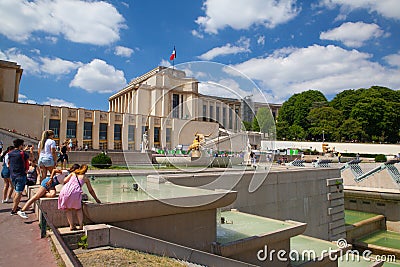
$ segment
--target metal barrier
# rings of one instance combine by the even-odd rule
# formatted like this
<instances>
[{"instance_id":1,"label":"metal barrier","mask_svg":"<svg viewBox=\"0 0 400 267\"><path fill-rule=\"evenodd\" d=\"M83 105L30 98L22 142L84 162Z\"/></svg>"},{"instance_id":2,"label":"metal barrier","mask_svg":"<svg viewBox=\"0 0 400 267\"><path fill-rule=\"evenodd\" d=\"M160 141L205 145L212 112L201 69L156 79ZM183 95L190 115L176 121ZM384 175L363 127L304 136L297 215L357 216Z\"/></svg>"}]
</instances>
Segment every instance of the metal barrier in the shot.
<instances>
[{"instance_id":1,"label":"metal barrier","mask_svg":"<svg viewBox=\"0 0 400 267\"><path fill-rule=\"evenodd\" d=\"M76 256L69 248L66 244L61 236L60 232L58 230L51 222L48 218L46 212L43 211L41 205L38 200L36 202L37 206L40 211L41 217L41 226L40 224L41 230L41 238L42 238L46 237L47 227L48 226L50 227L58 241L68 257L72 264L76 267L84 267Z\"/></svg>"}]
</instances>

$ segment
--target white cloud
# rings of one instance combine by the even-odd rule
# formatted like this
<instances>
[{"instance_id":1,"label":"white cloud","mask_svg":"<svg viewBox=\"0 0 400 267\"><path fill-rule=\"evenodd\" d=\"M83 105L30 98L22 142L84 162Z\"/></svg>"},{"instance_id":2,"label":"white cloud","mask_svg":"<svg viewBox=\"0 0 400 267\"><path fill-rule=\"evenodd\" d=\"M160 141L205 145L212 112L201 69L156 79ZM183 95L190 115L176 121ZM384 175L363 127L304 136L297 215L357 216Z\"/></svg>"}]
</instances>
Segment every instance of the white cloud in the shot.
<instances>
[{"instance_id":1,"label":"white cloud","mask_svg":"<svg viewBox=\"0 0 400 267\"><path fill-rule=\"evenodd\" d=\"M384 57L384 60L389 64L396 67L400 68L400 51L396 54L389 55Z\"/></svg>"},{"instance_id":2,"label":"white cloud","mask_svg":"<svg viewBox=\"0 0 400 267\"><path fill-rule=\"evenodd\" d=\"M216 34L220 30L226 27L230 27L236 30L247 29L253 25L261 25L268 28L274 28L276 25L284 23L295 17L299 11L295 5L296 0L277 0L273 1L259 0L237 0L233 1L229 0L206 0L203 5L206 14L197 18L196 23L208 33Z\"/></svg>"},{"instance_id":3,"label":"white cloud","mask_svg":"<svg viewBox=\"0 0 400 267\"><path fill-rule=\"evenodd\" d=\"M263 35L259 36L257 40L257 44L264 46L265 44L265 37L266 36Z\"/></svg>"},{"instance_id":4,"label":"white cloud","mask_svg":"<svg viewBox=\"0 0 400 267\"><path fill-rule=\"evenodd\" d=\"M58 40L58 38L53 36L46 36L45 39L46 40L53 44L56 44Z\"/></svg>"},{"instance_id":5,"label":"white cloud","mask_svg":"<svg viewBox=\"0 0 400 267\"><path fill-rule=\"evenodd\" d=\"M346 46L351 47L359 47L363 46L365 41L373 38L377 38L383 35L383 32L378 25L374 24L369 24L361 22L347 22L338 27L320 34L320 39L325 40L331 40L343 42Z\"/></svg>"},{"instance_id":6,"label":"white cloud","mask_svg":"<svg viewBox=\"0 0 400 267\"><path fill-rule=\"evenodd\" d=\"M12 48L5 51L0 51L0 59L15 62L20 65L24 72L24 73L36 75L48 74L55 75L60 75L67 74L81 66L84 63L78 62L73 62L65 60L58 58L36 57L30 57L21 53L17 48ZM40 55L40 50L36 49L30 51L36 55Z\"/></svg>"},{"instance_id":7,"label":"white cloud","mask_svg":"<svg viewBox=\"0 0 400 267\"><path fill-rule=\"evenodd\" d=\"M216 82L209 81L205 82L200 82L199 85L199 93L201 94L221 97L232 98L240 98L244 95L246 95L245 92L240 89L239 85L235 80L231 79L221 79L220 81Z\"/></svg>"},{"instance_id":8,"label":"white cloud","mask_svg":"<svg viewBox=\"0 0 400 267\"><path fill-rule=\"evenodd\" d=\"M72 108L76 108L76 105L73 103L60 99L47 97L47 101L42 102L43 105L61 106L69 107Z\"/></svg>"},{"instance_id":9,"label":"white cloud","mask_svg":"<svg viewBox=\"0 0 400 267\"><path fill-rule=\"evenodd\" d=\"M133 49L126 47L121 46L117 46L115 49L115 50L114 54L120 56L124 57L128 57L129 58L132 54L134 51Z\"/></svg>"},{"instance_id":10,"label":"white cloud","mask_svg":"<svg viewBox=\"0 0 400 267\"><path fill-rule=\"evenodd\" d=\"M50 38L51 43L58 41L53 37L62 36L66 39L73 42L100 45L107 45L120 39L119 32L121 28L125 28L124 19L114 6L104 1L88 1L76 0L72 1L64 0L36 0L32 1L24 0L2 0L0 4L0 16L3 22L7 20L7 23L0 23L0 33L15 41L24 42L29 40L34 32L43 32L52 35L45 38Z\"/></svg>"},{"instance_id":11,"label":"white cloud","mask_svg":"<svg viewBox=\"0 0 400 267\"><path fill-rule=\"evenodd\" d=\"M73 62L57 58L50 59L50 58L41 57L42 64L41 67L41 71L52 75L58 75L67 74L83 65L83 63L79 62Z\"/></svg>"},{"instance_id":12,"label":"white cloud","mask_svg":"<svg viewBox=\"0 0 400 267\"><path fill-rule=\"evenodd\" d=\"M197 37L201 39L205 38L204 37L204 35L200 33L196 30L192 30L191 32L193 36Z\"/></svg>"},{"instance_id":13,"label":"white cloud","mask_svg":"<svg viewBox=\"0 0 400 267\"><path fill-rule=\"evenodd\" d=\"M24 69L24 73L32 74L36 74L36 75L40 74L40 64L32 58L27 56L23 54L16 48L10 48L10 49L3 51L0 50L0 59L8 61L16 62L18 64Z\"/></svg>"},{"instance_id":14,"label":"white cloud","mask_svg":"<svg viewBox=\"0 0 400 267\"><path fill-rule=\"evenodd\" d=\"M386 86L393 89L400 89L400 77L398 69L387 68L375 62L371 61L372 56L370 54L362 53L356 50L347 50L333 45L325 46L314 45L304 48L292 48L284 49L264 58L254 58L245 62L232 66L250 77L261 82L262 90L272 97L268 99L271 102L281 102L295 93L310 89L314 89L319 90L326 95L333 95L345 89L356 88L368 88L373 85L377 85Z\"/></svg>"},{"instance_id":15,"label":"white cloud","mask_svg":"<svg viewBox=\"0 0 400 267\"><path fill-rule=\"evenodd\" d=\"M399 0L354 0L348 1L350 0L323 0L321 4L326 6L332 8L336 6L340 6L343 12L351 11L357 9L367 9L369 13L376 12L385 17L395 19L400 19L399 4ZM343 14L339 15L343 17Z\"/></svg>"},{"instance_id":16,"label":"white cloud","mask_svg":"<svg viewBox=\"0 0 400 267\"><path fill-rule=\"evenodd\" d=\"M229 43L221 47L216 47L199 56L198 58L204 60L211 60L218 56L225 55L235 54L247 52L251 52L250 48L249 50L250 44L250 39L242 37L237 43L237 45L233 45Z\"/></svg>"},{"instance_id":17,"label":"white cloud","mask_svg":"<svg viewBox=\"0 0 400 267\"><path fill-rule=\"evenodd\" d=\"M126 86L126 80L124 76L124 72L120 70L116 70L113 66L109 65L104 61L99 59L94 59L89 63L84 65L79 68L77 73L72 81L71 80L70 86L79 87L91 93L95 92L102 93L112 93L122 89L122 88Z\"/></svg>"},{"instance_id":18,"label":"white cloud","mask_svg":"<svg viewBox=\"0 0 400 267\"><path fill-rule=\"evenodd\" d=\"M173 65L171 64L170 61L163 59L162 60L159 64L159 66L170 67Z\"/></svg>"},{"instance_id":19,"label":"white cloud","mask_svg":"<svg viewBox=\"0 0 400 267\"><path fill-rule=\"evenodd\" d=\"M29 99L28 98L28 97L22 94L19 94L18 97L18 102L23 103L25 103L36 104L37 102L33 100Z\"/></svg>"},{"instance_id":20,"label":"white cloud","mask_svg":"<svg viewBox=\"0 0 400 267\"><path fill-rule=\"evenodd\" d=\"M59 106L63 106L73 108L77 108L75 104L64 100L63 99L53 98L47 97L47 100L40 103L34 100L29 99L26 95L20 94L19 95L19 102L22 103L39 104L46 105Z\"/></svg>"}]
</instances>

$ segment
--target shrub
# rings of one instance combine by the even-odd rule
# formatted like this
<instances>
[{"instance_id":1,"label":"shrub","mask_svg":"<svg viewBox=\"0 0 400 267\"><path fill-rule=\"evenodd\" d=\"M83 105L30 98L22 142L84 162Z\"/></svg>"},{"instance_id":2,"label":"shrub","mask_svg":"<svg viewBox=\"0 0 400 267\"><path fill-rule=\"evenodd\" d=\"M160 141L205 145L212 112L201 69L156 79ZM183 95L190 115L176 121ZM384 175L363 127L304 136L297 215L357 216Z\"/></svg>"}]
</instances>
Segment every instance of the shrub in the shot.
<instances>
[{"instance_id":1,"label":"shrub","mask_svg":"<svg viewBox=\"0 0 400 267\"><path fill-rule=\"evenodd\" d=\"M110 157L104 153L101 153L92 158L91 163L92 166L98 168L108 168L112 166L112 162Z\"/></svg>"},{"instance_id":2,"label":"shrub","mask_svg":"<svg viewBox=\"0 0 400 267\"><path fill-rule=\"evenodd\" d=\"M386 156L382 154L378 154L377 156L376 154L375 161L376 162L386 162L387 160Z\"/></svg>"}]
</instances>

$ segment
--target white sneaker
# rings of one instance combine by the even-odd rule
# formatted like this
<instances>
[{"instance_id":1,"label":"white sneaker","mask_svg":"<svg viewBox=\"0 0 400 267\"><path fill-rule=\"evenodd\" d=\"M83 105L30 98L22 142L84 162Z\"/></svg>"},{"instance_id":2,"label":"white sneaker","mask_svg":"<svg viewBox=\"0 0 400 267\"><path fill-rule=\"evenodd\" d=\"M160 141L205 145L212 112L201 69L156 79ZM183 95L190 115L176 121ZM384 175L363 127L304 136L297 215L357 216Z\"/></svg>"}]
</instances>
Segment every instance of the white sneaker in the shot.
<instances>
[{"instance_id":1,"label":"white sneaker","mask_svg":"<svg viewBox=\"0 0 400 267\"><path fill-rule=\"evenodd\" d=\"M17 213L21 218L28 219L28 217L25 213L24 211L18 211Z\"/></svg>"},{"instance_id":2,"label":"white sneaker","mask_svg":"<svg viewBox=\"0 0 400 267\"><path fill-rule=\"evenodd\" d=\"M4 199L6 200L2 200L2 203L7 203L8 199Z\"/></svg>"}]
</instances>

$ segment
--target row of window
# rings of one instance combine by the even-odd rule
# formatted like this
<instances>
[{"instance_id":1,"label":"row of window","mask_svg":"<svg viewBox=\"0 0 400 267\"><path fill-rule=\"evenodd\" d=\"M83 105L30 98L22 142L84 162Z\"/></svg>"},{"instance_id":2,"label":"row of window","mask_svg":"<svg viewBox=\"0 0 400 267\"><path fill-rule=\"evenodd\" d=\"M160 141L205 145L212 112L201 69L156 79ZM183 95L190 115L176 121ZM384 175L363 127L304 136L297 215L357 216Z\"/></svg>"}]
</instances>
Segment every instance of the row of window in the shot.
<instances>
[{"instance_id":1,"label":"row of window","mask_svg":"<svg viewBox=\"0 0 400 267\"><path fill-rule=\"evenodd\" d=\"M93 133L93 126L92 122L84 122L83 137L83 143L88 145L88 147L93 147L91 142ZM114 124L114 149L122 149L122 124ZM106 149L107 133L108 126L107 123L100 123L99 128L99 133L100 149ZM77 121L67 121L67 125L66 136L67 139L75 139L77 130ZM55 135L55 139L59 139L60 125L60 120L50 119L49 124L49 129L53 131ZM128 125L128 142L132 145L135 140L135 125ZM154 144L159 145L161 141L161 131L160 127L154 127ZM166 142L169 143L171 142L171 129L167 127L166 132ZM142 133L148 130L146 126L142 126Z\"/></svg>"},{"instance_id":2,"label":"row of window","mask_svg":"<svg viewBox=\"0 0 400 267\"><path fill-rule=\"evenodd\" d=\"M220 107L217 106L216 109L216 120L214 120L214 106L212 105L209 106L209 115L207 118L207 105L203 105L203 121L215 121L219 122L220 114ZM226 109L224 106L222 109L222 125L231 129L233 128L233 114L232 109L229 109L229 115L228 126L226 123ZM235 111L238 115L239 110L236 107Z\"/></svg>"}]
</instances>

